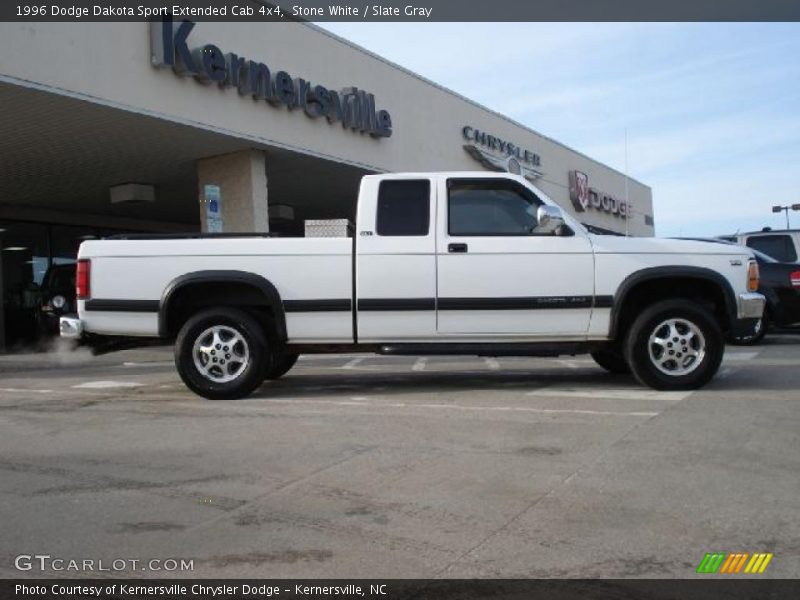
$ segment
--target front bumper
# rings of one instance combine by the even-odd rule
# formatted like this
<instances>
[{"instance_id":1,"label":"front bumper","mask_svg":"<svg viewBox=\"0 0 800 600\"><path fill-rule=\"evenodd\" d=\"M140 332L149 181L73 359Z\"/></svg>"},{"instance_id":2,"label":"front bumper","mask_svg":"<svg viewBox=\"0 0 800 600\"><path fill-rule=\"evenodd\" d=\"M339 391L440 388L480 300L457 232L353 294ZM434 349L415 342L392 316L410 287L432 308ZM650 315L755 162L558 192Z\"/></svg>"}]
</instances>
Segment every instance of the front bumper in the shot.
<instances>
[{"instance_id":1,"label":"front bumper","mask_svg":"<svg viewBox=\"0 0 800 600\"><path fill-rule=\"evenodd\" d=\"M83 337L84 330L82 321L77 316L71 315L61 316L59 320L59 333L61 337L72 339L79 339Z\"/></svg>"},{"instance_id":2,"label":"front bumper","mask_svg":"<svg viewBox=\"0 0 800 600\"><path fill-rule=\"evenodd\" d=\"M739 294L738 299L737 315L738 319L760 319L763 315L764 310L766 303L766 299L762 294L753 292Z\"/></svg>"}]
</instances>

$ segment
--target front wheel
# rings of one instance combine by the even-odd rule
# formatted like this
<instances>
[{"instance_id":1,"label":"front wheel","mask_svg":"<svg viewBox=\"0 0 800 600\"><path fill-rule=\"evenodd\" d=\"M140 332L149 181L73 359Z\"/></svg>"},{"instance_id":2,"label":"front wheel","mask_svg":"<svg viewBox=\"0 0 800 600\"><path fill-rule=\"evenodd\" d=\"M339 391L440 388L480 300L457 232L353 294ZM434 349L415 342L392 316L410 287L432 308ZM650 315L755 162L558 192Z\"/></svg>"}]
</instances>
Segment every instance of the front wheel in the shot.
<instances>
[{"instance_id":1,"label":"front wheel","mask_svg":"<svg viewBox=\"0 0 800 600\"><path fill-rule=\"evenodd\" d=\"M635 377L643 384L658 390L689 390L701 388L715 375L720 366L724 351L724 336L714 317L702 306L686 300L666 300L648 307L635 319L627 335L624 348L626 358Z\"/></svg>"},{"instance_id":2,"label":"front wheel","mask_svg":"<svg viewBox=\"0 0 800 600\"><path fill-rule=\"evenodd\" d=\"M246 397L264 381L265 368L269 361L267 342L259 323L247 313L237 309L222 307L203 311L190 318L181 329L177 337L175 347L175 360L178 371L185 384L195 393L209 399L236 399Z\"/></svg>"}]
</instances>

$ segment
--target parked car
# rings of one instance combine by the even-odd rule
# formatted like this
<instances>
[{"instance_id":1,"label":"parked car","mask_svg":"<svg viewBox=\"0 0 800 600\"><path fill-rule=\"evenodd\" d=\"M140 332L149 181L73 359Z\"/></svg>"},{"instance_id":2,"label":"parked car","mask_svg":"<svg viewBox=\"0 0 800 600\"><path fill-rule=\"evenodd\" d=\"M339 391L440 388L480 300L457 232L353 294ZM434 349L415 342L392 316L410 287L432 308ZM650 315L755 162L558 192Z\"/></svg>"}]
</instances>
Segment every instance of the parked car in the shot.
<instances>
[{"instance_id":1,"label":"parked car","mask_svg":"<svg viewBox=\"0 0 800 600\"><path fill-rule=\"evenodd\" d=\"M763 316L757 323L755 330L749 334L732 336L730 341L735 344L750 345L758 343L772 327L791 327L800 325L800 266L796 263L780 262L762 252L751 248L760 270L760 281L758 290L766 299L766 304ZM732 242L718 238L680 238L728 244Z\"/></svg>"},{"instance_id":2,"label":"parked car","mask_svg":"<svg viewBox=\"0 0 800 600\"><path fill-rule=\"evenodd\" d=\"M770 228L766 228L758 232L750 232L718 237L723 240L741 244L763 253L782 263L800 263L800 230L774 230Z\"/></svg>"},{"instance_id":3,"label":"parked car","mask_svg":"<svg viewBox=\"0 0 800 600\"><path fill-rule=\"evenodd\" d=\"M77 306L75 285L76 271L76 264L64 264L60 265L52 265L45 274L39 291L40 297L37 318L40 335L51 336L59 334L59 320L61 316L76 312Z\"/></svg>"},{"instance_id":4,"label":"parked car","mask_svg":"<svg viewBox=\"0 0 800 600\"><path fill-rule=\"evenodd\" d=\"M479 172L370 175L361 179L354 238L270 238L269 234L132 235L81 244L77 272L78 316L61 317L61 334L68 337L116 335L175 339L176 367L185 384L198 395L217 400L247 396L267 378L278 378L289 370L300 353L371 352L398 355L556 356L590 353L602 368L615 372L631 372L643 384L659 390L695 389L707 383L719 369L729 332L752 333L766 301L758 292L758 265L747 248L694 241L592 235L523 177L511 174Z\"/></svg>"},{"instance_id":5,"label":"parked car","mask_svg":"<svg viewBox=\"0 0 800 600\"><path fill-rule=\"evenodd\" d=\"M796 263L788 263L780 262L758 251L753 251L759 265L761 274L759 290L765 297L767 301L763 316L756 327L754 335L738 338L737 342L743 344L754 344L760 341L772 327L791 327L800 325L800 266Z\"/></svg>"}]
</instances>

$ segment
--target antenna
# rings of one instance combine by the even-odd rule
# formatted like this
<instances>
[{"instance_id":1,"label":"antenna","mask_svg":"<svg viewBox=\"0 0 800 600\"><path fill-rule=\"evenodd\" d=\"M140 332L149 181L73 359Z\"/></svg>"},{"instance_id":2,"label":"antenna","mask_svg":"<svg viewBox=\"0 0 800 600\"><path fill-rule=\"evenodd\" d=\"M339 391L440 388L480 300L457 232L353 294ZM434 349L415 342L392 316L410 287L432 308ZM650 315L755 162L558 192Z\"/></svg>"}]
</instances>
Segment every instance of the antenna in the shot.
<instances>
[{"instance_id":1,"label":"antenna","mask_svg":"<svg viewBox=\"0 0 800 600\"><path fill-rule=\"evenodd\" d=\"M625 196L626 209L625 222L625 236L629 238L629 222L630 216L628 212L630 209L628 180L628 143L627 126L624 130L624 174Z\"/></svg>"}]
</instances>

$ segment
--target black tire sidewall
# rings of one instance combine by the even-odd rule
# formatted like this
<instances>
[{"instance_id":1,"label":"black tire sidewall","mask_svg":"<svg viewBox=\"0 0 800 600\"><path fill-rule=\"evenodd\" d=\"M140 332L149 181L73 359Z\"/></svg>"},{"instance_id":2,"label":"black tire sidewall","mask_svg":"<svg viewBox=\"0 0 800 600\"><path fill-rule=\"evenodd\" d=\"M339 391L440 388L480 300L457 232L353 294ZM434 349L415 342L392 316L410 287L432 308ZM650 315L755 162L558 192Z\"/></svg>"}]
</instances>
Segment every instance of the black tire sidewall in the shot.
<instances>
[{"instance_id":1,"label":"black tire sidewall","mask_svg":"<svg viewBox=\"0 0 800 600\"><path fill-rule=\"evenodd\" d=\"M608 372L616 374L628 374L631 372L630 367L622 354L616 347L605 347L594 350L590 354L597 364Z\"/></svg>"},{"instance_id":2,"label":"black tire sidewall","mask_svg":"<svg viewBox=\"0 0 800 600\"><path fill-rule=\"evenodd\" d=\"M203 311L190 318L181 329L175 342L175 361L178 372L187 387L197 394L208 399L236 399L246 397L263 382L265 369L269 362L268 345L260 325L255 319L242 310L231 308L216 308ZM217 383L210 381L197 371L192 354L193 346L198 336L205 330L215 325L224 325L236 329L246 340L250 355L249 363L241 375L231 382Z\"/></svg>"},{"instance_id":3,"label":"black tire sidewall","mask_svg":"<svg viewBox=\"0 0 800 600\"><path fill-rule=\"evenodd\" d=\"M299 354L289 353L283 351L279 351L271 354L269 361L269 365L265 373L265 379L275 380L281 377L287 373L296 363L299 357Z\"/></svg>"},{"instance_id":4,"label":"black tire sidewall","mask_svg":"<svg viewBox=\"0 0 800 600\"><path fill-rule=\"evenodd\" d=\"M702 306L686 300L665 300L648 307L635 319L628 332L624 345L625 357L635 377L643 384L658 390L690 390L700 388L713 378L720 366L724 352L724 337L719 325L713 316ZM670 318L681 318L692 322L700 329L705 339L706 353L701 364L693 372L680 376L670 376L660 371L650 360L648 345L649 337L658 324Z\"/></svg>"}]
</instances>

